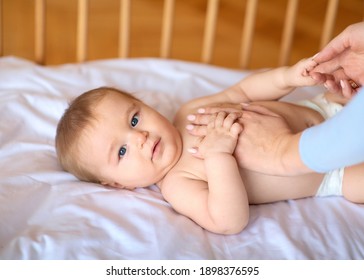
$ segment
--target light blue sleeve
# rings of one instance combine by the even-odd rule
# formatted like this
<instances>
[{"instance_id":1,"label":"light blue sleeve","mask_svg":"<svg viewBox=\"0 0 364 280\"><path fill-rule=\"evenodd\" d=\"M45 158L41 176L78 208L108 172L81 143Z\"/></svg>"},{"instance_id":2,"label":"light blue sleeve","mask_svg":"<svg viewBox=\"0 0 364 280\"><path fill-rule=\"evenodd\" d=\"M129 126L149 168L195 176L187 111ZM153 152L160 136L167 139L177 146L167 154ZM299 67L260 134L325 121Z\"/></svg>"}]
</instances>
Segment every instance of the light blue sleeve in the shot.
<instances>
[{"instance_id":1,"label":"light blue sleeve","mask_svg":"<svg viewBox=\"0 0 364 280\"><path fill-rule=\"evenodd\" d=\"M335 169L359 163L364 161L364 87L339 113L330 119L318 125L305 130L301 137L299 145L299 150L301 158L305 165L317 172L326 172Z\"/></svg>"}]
</instances>

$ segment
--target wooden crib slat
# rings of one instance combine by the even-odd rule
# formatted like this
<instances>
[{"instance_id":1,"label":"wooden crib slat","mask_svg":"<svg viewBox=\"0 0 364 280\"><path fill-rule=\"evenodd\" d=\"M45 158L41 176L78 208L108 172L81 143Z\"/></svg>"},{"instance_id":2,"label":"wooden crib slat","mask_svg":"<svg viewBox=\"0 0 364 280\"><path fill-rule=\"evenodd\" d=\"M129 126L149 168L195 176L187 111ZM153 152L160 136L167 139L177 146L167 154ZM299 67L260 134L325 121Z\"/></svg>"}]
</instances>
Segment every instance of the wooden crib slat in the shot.
<instances>
[{"instance_id":1,"label":"wooden crib slat","mask_svg":"<svg viewBox=\"0 0 364 280\"><path fill-rule=\"evenodd\" d=\"M173 0L165 0L164 2L163 15L162 30L161 43L160 56L163 58L168 58L170 55L171 46L172 38L173 20L174 12L174 7L175 1Z\"/></svg>"},{"instance_id":2,"label":"wooden crib slat","mask_svg":"<svg viewBox=\"0 0 364 280\"><path fill-rule=\"evenodd\" d=\"M119 45L118 54L120 58L125 58L129 56L130 34L130 21L131 5L130 0L120 0L120 11L119 32Z\"/></svg>"},{"instance_id":3,"label":"wooden crib slat","mask_svg":"<svg viewBox=\"0 0 364 280\"><path fill-rule=\"evenodd\" d=\"M78 0L78 7L77 28L77 48L76 59L78 62L82 62L86 60L87 54L87 33L88 11L88 0Z\"/></svg>"},{"instance_id":4,"label":"wooden crib slat","mask_svg":"<svg viewBox=\"0 0 364 280\"><path fill-rule=\"evenodd\" d=\"M36 0L35 5L35 61L40 64L44 64L45 62L45 0Z\"/></svg>"},{"instance_id":5,"label":"wooden crib slat","mask_svg":"<svg viewBox=\"0 0 364 280\"><path fill-rule=\"evenodd\" d=\"M292 43L294 35L295 24L296 20L297 10L299 0L289 0L287 8L286 13L284 24L282 40L281 45L279 58L278 65L280 66L287 65L288 63L291 51Z\"/></svg>"},{"instance_id":6,"label":"wooden crib slat","mask_svg":"<svg viewBox=\"0 0 364 280\"><path fill-rule=\"evenodd\" d=\"M212 51L213 51L215 35L217 19L218 11L219 0L209 0L207 9L205 25L203 43L202 50L202 54L201 61L205 63L210 63L212 58Z\"/></svg>"},{"instance_id":7,"label":"wooden crib slat","mask_svg":"<svg viewBox=\"0 0 364 280\"><path fill-rule=\"evenodd\" d=\"M322 34L320 44L320 49L324 47L330 40L332 37L335 23L339 1L340 0L329 0L327 7L325 18L325 20Z\"/></svg>"},{"instance_id":8,"label":"wooden crib slat","mask_svg":"<svg viewBox=\"0 0 364 280\"><path fill-rule=\"evenodd\" d=\"M106 46L97 50L97 54L88 54L88 25L90 20L96 20L100 16L105 16L101 10L88 9L90 4L98 2L97 5L110 5L106 3L119 4L118 40L117 53L113 56L130 57L131 47L131 26L133 13L145 12L153 8L153 14L159 14L160 5L150 5L149 0L140 0L132 2L131 0L79 0L75 1L51 0L0 0L0 56L9 55L17 55L29 58L40 64L48 64L69 62L69 54L62 54L64 45L57 45L55 50L48 50L47 47L56 47L52 44L46 44L50 35L49 42L53 42L53 36L59 36L60 24L58 20L48 20L48 11L55 11L59 7L63 8L60 12L69 11L67 18L73 18L73 5L77 4L76 42L72 49L75 53L75 62L85 61L94 57L108 57L112 54L114 46ZM273 52L267 55L273 62L267 62L265 57L252 57L254 39L260 39L261 34L256 34L256 25L267 22L273 18L268 9L273 5L270 1L244 0L245 9L242 15L244 23L241 33L241 43L239 51L239 57L225 60L220 57L228 52L230 47L224 45L221 53L216 53L216 61L222 66L246 69L264 66L276 66L287 65L291 59L298 59L299 52L292 53L294 39L302 39L304 35L315 35L317 31L310 33L313 25L320 26L319 42L312 40L308 42L311 54L323 47L332 39L334 31L343 30L346 23L351 24L363 17L363 2L359 1L320 0L319 5L313 5L319 9L307 18L307 22L300 26L306 32L299 34L301 38L296 38L297 20L300 11L298 6L305 1L293 0L281 1L276 11L280 13L284 9L285 17L282 25L279 54ZM216 31L218 20L227 23L224 18L218 19L219 8L224 8L226 12L237 7L238 0L221 1L217 0L205 0L206 6L204 28L201 44L199 61L206 63L213 63ZM160 47L157 54L151 54L166 58L174 57L171 51L174 37L180 36L174 30L174 15L179 8L186 13L190 8L199 13L200 4L188 6L178 5L176 0L164 0L162 24L161 29ZM136 32L135 41L147 44L148 36ZM143 24L153 19L153 25L160 20L154 17L141 18L136 14L136 20L142 20ZM146 55L139 45L133 52L133 56ZM190 53L181 49L182 53L177 58L190 57ZM115 18L107 18L106 24L113 24ZM275 38L266 38L271 43L277 43ZM262 51L269 51L268 43L266 48L259 46ZM107 35L112 35L113 28L109 28ZM28 39L29 33L34 34L32 41ZM132 12L131 5L135 2L136 9ZM225 27L225 32L229 32L230 24ZM95 12L96 17L91 17L90 12ZM233 27L239 28L238 23L234 22ZM34 26L28 23L29 20L34 21ZM235 46L231 45L231 50L235 52ZM68 36L63 36L64 40L68 40ZM181 46L174 46L179 51ZM196 36L198 31L192 30ZM339 22L338 17L344 17ZM308 23L312 18L313 22Z\"/></svg>"},{"instance_id":9,"label":"wooden crib slat","mask_svg":"<svg viewBox=\"0 0 364 280\"><path fill-rule=\"evenodd\" d=\"M249 60L250 62L251 51L253 39L254 30L256 18L257 9L258 5L258 0L248 0L247 2L247 6L245 14L244 26L242 36L241 42L240 59L240 65L243 69L248 68Z\"/></svg>"}]
</instances>

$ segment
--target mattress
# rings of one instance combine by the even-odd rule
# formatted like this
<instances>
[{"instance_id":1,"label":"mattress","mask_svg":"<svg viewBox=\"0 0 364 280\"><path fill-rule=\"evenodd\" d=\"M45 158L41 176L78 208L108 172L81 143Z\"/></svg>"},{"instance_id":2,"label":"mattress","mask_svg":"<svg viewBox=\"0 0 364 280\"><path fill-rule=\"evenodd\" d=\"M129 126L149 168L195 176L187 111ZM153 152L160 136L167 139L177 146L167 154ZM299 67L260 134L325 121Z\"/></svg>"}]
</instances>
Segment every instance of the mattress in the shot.
<instances>
[{"instance_id":1,"label":"mattress","mask_svg":"<svg viewBox=\"0 0 364 280\"><path fill-rule=\"evenodd\" d=\"M7 260L36 259L51 260L108 260L112 259L125 260L203 260L218 259L222 260L311 259L364 259L364 205L352 204L341 197L309 198L251 206L249 224L240 234L226 236L210 233L187 218L175 212L163 198L156 185L133 191L103 187L97 184L82 182L63 170L58 162L54 146L54 140L57 123L70 101L84 91L101 86L116 87L133 93L171 120L179 106L190 99L217 92L235 83L249 72L223 68L197 63L163 59L112 59L54 66L40 66L30 61L11 56L0 59L0 259ZM322 91L320 87L298 89L285 99L290 101L313 96Z\"/></svg>"}]
</instances>

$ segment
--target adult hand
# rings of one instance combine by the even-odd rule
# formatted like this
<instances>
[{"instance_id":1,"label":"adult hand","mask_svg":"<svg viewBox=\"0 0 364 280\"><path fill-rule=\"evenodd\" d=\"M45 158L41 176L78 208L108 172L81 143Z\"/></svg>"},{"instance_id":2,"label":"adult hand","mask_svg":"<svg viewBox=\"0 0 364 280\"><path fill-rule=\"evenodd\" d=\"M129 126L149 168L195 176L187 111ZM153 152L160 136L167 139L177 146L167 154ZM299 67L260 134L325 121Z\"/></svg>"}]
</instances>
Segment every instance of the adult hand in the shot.
<instances>
[{"instance_id":1,"label":"adult hand","mask_svg":"<svg viewBox=\"0 0 364 280\"><path fill-rule=\"evenodd\" d=\"M220 112L233 113L242 113L242 104L228 103L220 103L204 108L200 108L197 110L197 114L191 114L187 116L189 123L186 128L189 132L191 134L195 136L202 137L206 136L207 132L207 125L210 119L211 114L215 114Z\"/></svg>"},{"instance_id":2,"label":"adult hand","mask_svg":"<svg viewBox=\"0 0 364 280\"><path fill-rule=\"evenodd\" d=\"M235 156L240 166L254 171L268 174L277 175L286 174L286 167L284 161L286 146L293 135L293 133L289 127L285 119L279 115L262 106L256 105L250 105L246 107L240 120L243 126L243 131L240 135L235 153Z\"/></svg>"},{"instance_id":3,"label":"adult hand","mask_svg":"<svg viewBox=\"0 0 364 280\"><path fill-rule=\"evenodd\" d=\"M282 175L291 174L291 165L287 164L292 162L292 156L295 161L300 161L298 152L290 151L293 142L296 137L291 130L284 118L276 114L263 106L255 105L245 105L242 116L239 119L239 123L243 125L243 130L239 136L237 145L234 154L240 167L255 171L273 175ZM206 135L206 125L209 119L208 114L219 110L219 106L214 108L205 108L205 115L194 115L193 125L188 127L191 134L200 137Z\"/></svg>"},{"instance_id":4,"label":"adult hand","mask_svg":"<svg viewBox=\"0 0 364 280\"><path fill-rule=\"evenodd\" d=\"M325 82L325 85L330 91L342 94L345 98L350 98L357 92L357 88L364 84L364 22L360 22L349 26L335 38L319 53L313 58L318 64L310 73L314 79Z\"/></svg>"}]
</instances>

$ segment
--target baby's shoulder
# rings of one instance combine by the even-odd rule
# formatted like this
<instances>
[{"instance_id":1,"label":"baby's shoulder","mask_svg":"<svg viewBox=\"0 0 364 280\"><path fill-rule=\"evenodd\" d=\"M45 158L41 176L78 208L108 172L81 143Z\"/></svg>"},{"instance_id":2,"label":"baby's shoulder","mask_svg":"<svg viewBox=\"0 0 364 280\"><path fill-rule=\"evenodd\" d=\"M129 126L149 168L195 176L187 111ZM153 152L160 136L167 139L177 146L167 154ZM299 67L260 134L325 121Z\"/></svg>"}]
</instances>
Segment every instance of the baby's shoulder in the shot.
<instances>
[{"instance_id":1,"label":"baby's shoulder","mask_svg":"<svg viewBox=\"0 0 364 280\"><path fill-rule=\"evenodd\" d=\"M162 182L160 182L159 187L163 196L167 201L171 203L180 192L183 187L188 181L188 179L180 172L170 171L164 178Z\"/></svg>"},{"instance_id":2,"label":"baby's shoulder","mask_svg":"<svg viewBox=\"0 0 364 280\"><path fill-rule=\"evenodd\" d=\"M161 183L161 187L164 188L168 188L172 186L184 185L184 183L185 183L193 177L193 175L186 171L182 169L184 168L179 168L177 167L179 166L175 167L170 171L168 173L163 179L163 180Z\"/></svg>"},{"instance_id":3,"label":"baby's shoulder","mask_svg":"<svg viewBox=\"0 0 364 280\"><path fill-rule=\"evenodd\" d=\"M162 192L166 192L170 193L171 192L175 193L187 188L194 182L200 181L202 179L199 175L192 171L190 171L182 166L177 166L177 168L173 168L164 178L160 185Z\"/></svg>"},{"instance_id":4,"label":"baby's shoulder","mask_svg":"<svg viewBox=\"0 0 364 280\"><path fill-rule=\"evenodd\" d=\"M196 103L198 103L196 99L189 101L185 103L181 106L177 112L176 116L184 116L195 110L197 106Z\"/></svg>"},{"instance_id":5,"label":"baby's shoulder","mask_svg":"<svg viewBox=\"0 0 364 280\"><path fill-rule=\"evenodd\" d=\"M195 114L199 108L200 108L213 105L218 103L222 100L218 100L217 95L208 95L210 96L205 96L191 100L183 104L177 112L175 116L175 121L181 120L185 120L186 116L190 114Z\"/></svg>"},{"instance_id":6,"label":"baby's shoulder","mask_svg":"<svg viewBox=\"0 0 364 280\"><path fill-rule=\"evenodd\" d=\"M191 205L190 206L190 201L199 195L202 191L207 189L207 185L203 180L194 179L194 176L190 176L186 173L180 172L182 173L174 173L170 174L164 179L163 183L160 187L161 192L165 200L178 212L186 214Z\"/></svg>"}]
</instances>

